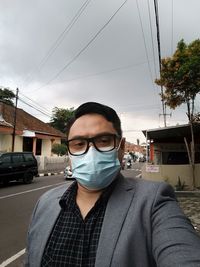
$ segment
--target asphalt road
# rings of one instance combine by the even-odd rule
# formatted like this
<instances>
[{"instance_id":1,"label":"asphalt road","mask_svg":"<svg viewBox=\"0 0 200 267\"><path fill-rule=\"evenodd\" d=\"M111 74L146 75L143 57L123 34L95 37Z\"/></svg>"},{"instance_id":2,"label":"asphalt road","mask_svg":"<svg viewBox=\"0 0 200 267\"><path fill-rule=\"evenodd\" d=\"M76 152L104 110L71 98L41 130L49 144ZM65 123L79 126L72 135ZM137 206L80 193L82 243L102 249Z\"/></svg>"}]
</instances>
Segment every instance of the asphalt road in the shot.
<instances>
[{"instance_id":1,"label":"asphalt road","mask_svg":"<svg viewBox=\"0 0 200 267\"><path fill-rule=\"evenodd\" d=\"M10 183L10 185L6 187L0 187L0 217L1 215L0 224L1 233L0 238L0 267L9 266L13 266L17 267L22 265L15 263L12 265L3 265L2 263L6 260L11 258L17 253L25 248L26 240L26 236L28 225L30 220L31 214L36 203L40 196L46 191L61 184L66 182L63 177L63 174L58 176L47 176L35 178L34 182L29 185L25 185L18 183Z\"/></svg>"},{"instance_id":2,"label":"asphalt road","mask_svg":"<svg viewBox=\"0 0 200 267\"><path fill-rule=\"evenodd\" d=\"M65 181L62 175L55 175L53 176L47 176L35 178L33 183L28 185L24 185L20 183L13 182L7 187L0 186L0 227L1 231L0 238L0 267L21 267L24 255L24 251L26 244L26 237L28 226L33 209L37 201L42 194L46 191L50 189L60 185L64 183L68 183L71 181ZM140 164L134 164L132 169L123 171L124 176L131 177L140 175ZM15 254L20 252L22 255L20 256ZM17 258L15 261L15 256Z\"/></svg>"}]
</instances>

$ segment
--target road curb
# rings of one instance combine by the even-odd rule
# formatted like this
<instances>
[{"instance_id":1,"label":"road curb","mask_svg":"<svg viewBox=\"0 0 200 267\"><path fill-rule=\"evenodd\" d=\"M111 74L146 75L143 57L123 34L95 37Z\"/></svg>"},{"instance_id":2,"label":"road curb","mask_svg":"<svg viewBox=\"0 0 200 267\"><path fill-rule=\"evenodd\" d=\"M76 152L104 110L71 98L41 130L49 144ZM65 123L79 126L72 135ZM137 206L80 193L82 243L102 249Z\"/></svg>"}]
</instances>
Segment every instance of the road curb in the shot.
<instances>
[{"instance_id":1,"label":"road curb","mask_svg":"<svg viewBox=\"0 0 200 267\"><path fill-rule=\"evenodd\" d=\"M61 172L55 172L43 173L39 173L37 177L41 177L48 176L57 175L65 173L63 171Z\"/></svg>"},{"instance_id":2,"label":"road curb","mask_svg":"<svg viewBox=\"0 0 200 267\"><path fill-rule=\"evenodd\" d=\"M181 197L200 197L200 191L175 191L176 196Z\"/></svg>"}]
</instances>

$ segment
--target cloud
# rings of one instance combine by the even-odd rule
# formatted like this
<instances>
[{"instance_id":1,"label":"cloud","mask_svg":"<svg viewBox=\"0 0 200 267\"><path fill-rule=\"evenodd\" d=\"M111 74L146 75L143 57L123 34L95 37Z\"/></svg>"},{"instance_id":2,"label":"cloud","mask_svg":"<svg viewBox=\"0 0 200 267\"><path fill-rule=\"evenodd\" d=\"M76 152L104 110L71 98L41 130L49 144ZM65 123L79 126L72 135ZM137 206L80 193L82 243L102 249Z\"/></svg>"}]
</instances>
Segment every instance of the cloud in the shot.
<instances>
[{"instance_id":1,"label":"cloud","mask_svg":"<svg viewBox=\"0 0 200 267\"><path fill-rule=\"evenodd\" d=\"M161 89L154 84L154 79L159 76L158 71L158 64L156 32L153 1L139 0L129 1L123 6L112 20L105 26L108 21L122 4L123 0L82 1L84 0L68 1L60 0L56 1L22 0L8 1L0 1L0 61L1 85L14 89L19 86L19 91L28 96L41 106L51 111L54 106L68 108L77 106L86 101L98 101L114 107L123 119L124 132L130 140L136 140L137 136L142 136L135 130L155 127L159 127L162 123L162 108L159 93ZM169 56L173 53L178 41L183 37L188 43L199 37L199 25L200 19L199 14L200 2L195 0L163 0L158 3L160 26L161 48L162 56ZM173 116L168 118L169 125L185 122L185 110L182 108L172 112ZM49 119L19 102L23 108L28 110L44 120ZM75 23L72 22L80 10L82 12ZM64 31L71 23L72 27L64 36ZM83 9L84 3L89 4ZM151 24L149 19L151 13Z\"/></svg>"}]
</instances>

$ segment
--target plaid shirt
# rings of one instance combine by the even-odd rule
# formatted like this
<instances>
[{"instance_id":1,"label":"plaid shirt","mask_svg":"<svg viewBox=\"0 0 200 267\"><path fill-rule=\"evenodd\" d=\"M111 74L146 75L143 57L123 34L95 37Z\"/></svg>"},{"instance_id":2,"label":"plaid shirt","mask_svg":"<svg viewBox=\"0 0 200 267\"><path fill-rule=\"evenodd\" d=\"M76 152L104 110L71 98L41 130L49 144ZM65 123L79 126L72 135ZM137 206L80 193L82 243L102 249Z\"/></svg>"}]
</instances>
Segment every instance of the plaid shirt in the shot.
<instances>
[{"instance_id":1,"label":"plaid shirt","mask_svg":"<svg viewBox=\"0 0 200 267\"><path fill-rule=\"evenodd\" d=\"M81 267L93 267L95 264L96 253L100 234L105 212L108 199L110 195L113 186L108 187L97 201L94 206L83 220L79 209L76 203L77 182L74 182L63 195L60 201L61 211L46 246L42 259L41 267Z\"/></svg>"}]
</instances>

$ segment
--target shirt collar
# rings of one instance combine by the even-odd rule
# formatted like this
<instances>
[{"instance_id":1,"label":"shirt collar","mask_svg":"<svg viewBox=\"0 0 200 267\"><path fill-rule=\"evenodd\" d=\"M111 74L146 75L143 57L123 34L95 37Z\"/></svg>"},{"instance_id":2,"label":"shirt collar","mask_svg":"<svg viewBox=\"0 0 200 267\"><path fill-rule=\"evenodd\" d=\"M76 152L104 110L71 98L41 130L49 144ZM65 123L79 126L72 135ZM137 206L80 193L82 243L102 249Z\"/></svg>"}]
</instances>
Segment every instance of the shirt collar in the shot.
<instances>
[{"instance_id":1,"label":"shirt collar","mask_svg":"<svg viewBox=\"0 0 200 267\"><path fill-rule=\"evenodd\" d=\"M74 206L76 202L76 197L78 185L77 186L77 181L74 181L68 188L64 193L61 198L59 202L60 205L62 209L65 209L67 207L74 207ZM100 197L95 204L95 206L100 205L107 203L108 200L116 184L118 179L115 179L102 193Z\"/></svg>"}]
</instances>

